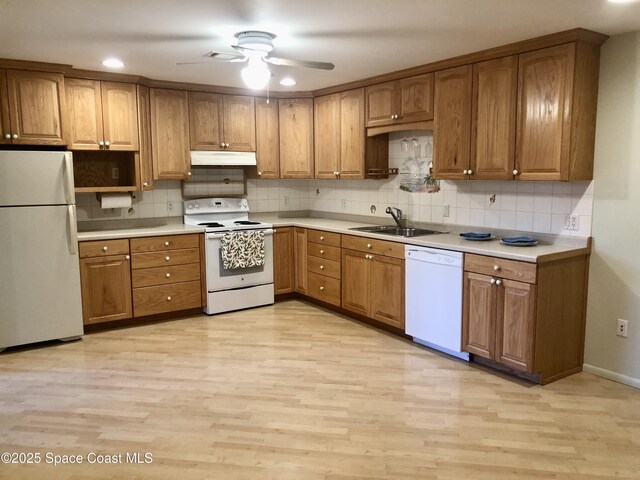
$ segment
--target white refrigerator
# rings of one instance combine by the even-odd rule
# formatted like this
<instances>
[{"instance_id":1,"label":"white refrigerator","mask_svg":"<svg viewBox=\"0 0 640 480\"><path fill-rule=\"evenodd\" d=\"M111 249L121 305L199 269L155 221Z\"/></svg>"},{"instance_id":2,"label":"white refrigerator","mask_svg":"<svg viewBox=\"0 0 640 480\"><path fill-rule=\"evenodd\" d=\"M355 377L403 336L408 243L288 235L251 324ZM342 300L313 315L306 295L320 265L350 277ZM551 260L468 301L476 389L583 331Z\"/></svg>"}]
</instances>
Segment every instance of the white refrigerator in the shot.
<instances>
[{"instance_id":1,"label":"white refrigerator","mask_svg":"<svg viewBox=\"0 0 640 480\"><path fill-rule=\"evenodd\" d=\"M56 339L67 340L79 338L83 333L81 298L72 156L70 152L55 151L0 151L0 351L8 347Z\"/></svg>"}]
</instances>

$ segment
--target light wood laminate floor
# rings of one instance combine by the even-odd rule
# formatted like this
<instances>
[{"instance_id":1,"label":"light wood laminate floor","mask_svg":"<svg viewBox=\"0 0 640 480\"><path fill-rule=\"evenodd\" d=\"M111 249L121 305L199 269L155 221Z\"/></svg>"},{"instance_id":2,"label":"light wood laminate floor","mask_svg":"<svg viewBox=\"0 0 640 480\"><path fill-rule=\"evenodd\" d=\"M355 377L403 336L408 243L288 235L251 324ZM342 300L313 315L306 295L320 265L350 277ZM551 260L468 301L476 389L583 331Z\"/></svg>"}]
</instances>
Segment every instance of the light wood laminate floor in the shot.
<instances>
[{"instance_id":1,"label":"light wood laminate floor","mask_svg":"<svg viewBox=\"0 0 640 480\"><path fill-rule=\"evenodd\" d=\"M0 479L275 479L279 480L450 479L577 479L640 478L640 391L583 372L544 387L534 386L439 355L402 339L294 299L268 307L210 317L203 316L88 335L81 341L9 352L0 356L0 452L38 452L43 456L39 465L0 464ZM154 458L151 464L88 464L88 453L106 454L150 452ZM45 463L45 454L83 455L83 464L53 466Z\"/></svg>"}]
</instances>

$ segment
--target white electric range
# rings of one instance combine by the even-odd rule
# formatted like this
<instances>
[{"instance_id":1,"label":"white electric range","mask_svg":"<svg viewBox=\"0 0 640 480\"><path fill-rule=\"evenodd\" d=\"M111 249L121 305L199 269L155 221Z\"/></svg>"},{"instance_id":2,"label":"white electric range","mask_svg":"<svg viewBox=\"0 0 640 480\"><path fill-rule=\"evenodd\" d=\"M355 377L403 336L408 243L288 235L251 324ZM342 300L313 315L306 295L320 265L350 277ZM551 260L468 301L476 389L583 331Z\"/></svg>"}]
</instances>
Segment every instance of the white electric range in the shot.
<instances>
[{"instance_id":1,"label":"white electric range","mask_svg":"<svg viewBox=\"0 0 640 480\"><path fill-rule=\"evenodd\" d=\"M205 227L205 246L207 303L203 311L209 315L270 304L274 303L273 264L273 229L271 224L248 220L249 208L247 199L229 198L203 198L184 202L184 224ZM222 237L228 232L258 230L264 232L265 265L246 268L224 269L222 260L221 245Z\"/></svg>"}]
</instances>

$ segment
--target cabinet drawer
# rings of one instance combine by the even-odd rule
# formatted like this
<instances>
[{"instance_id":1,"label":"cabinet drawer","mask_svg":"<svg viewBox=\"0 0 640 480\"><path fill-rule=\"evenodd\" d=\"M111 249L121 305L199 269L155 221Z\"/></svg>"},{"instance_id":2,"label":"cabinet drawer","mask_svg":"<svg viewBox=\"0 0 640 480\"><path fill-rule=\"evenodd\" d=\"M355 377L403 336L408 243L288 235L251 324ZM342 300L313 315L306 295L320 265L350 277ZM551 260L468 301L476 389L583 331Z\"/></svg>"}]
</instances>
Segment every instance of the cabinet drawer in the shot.
<instances>
[{"instance_id":1,"label":"cabinet drawer","mask_svg":"<svg viewBox=\"0 0 640 480\"><path fill-rule=\"evenodd\" d=\"M317 230L308 229L307 234L308 242L316 243L326 245L335 246L339 247L341 243L341 235L336 233L328 232Z\"/></svg>"},{"instance_id":2,"label":"cabinet drawer","mask_svg":"<svg viewBox=\"0 0 640 480\"><path fill-rule=\"evenodd\" d=\"M401 243L348 235L342 235L342 247L344 248L397 258L403 259L405 254L405 245Z\"/></svg>"},{"instance_id":3,"label":"cabinet drawer","mask_svg":"<svg viewBox=\"0 0 640 480\"><path fill-rule=\"evenodd\" d=\"M132 269L166 266L193 263L199 263L200 259L200 253L198 248L192 249L174 250L163 252L137 253L132 255Z\"/></svg>"},{"instance_id":4,"label":"cabinet drawer","mask_svg":"<svg viewBox=\"0 0 640 480\"><path fill-rule=\"evenodd\" d=\"M138 288L133 289L133 300L134 316L137 317L181 310L200 307L201 305L200 281L187 282Z\"/></svg>"},{"instance_id":5,"label":"cabinet drawer","mask_svg":"<svg viewBox=\"0 0 640 480\"><path fill-rule=\"evenodd\" d=\"M80 258L95 257L100 257L110 255L118 255L129 254L129 239L119 239L117 240L91 241L85 242L79 242L79 252Z\"/></svg>"},{"instance_id":6,"label":"cabinet drawer","mask_svg":"<svg viewBox=\"0 0 640 480\"><path fill-rule=\"evenodd\" d=\"M536 265L531 263L509 260L493 257L471 254L465 254L464 270L487 275L529 283L536 283Z\"/></svg>"},{"instance_id":7,"label":"cabinet drawer","mask_svg":"<svg viewBox=\"0 0 640 480\"><path fill-rule=\"evenodd\" d=\"M153 237L133 238L131 240L131 253L148 252L163 251L177 249L198 248L199 244L199 234L187 234L185 235L173 235Z\"/></svg>"},{"instance_id":8,"label":"cabinet drawer","mask_svg":"<svg viewBox=\"0 0 640 480\"><path fill-rule=\"evenodd\" d=\"M325 259L336 261L340 261L341 255L341 251L340 247L323 245L324 244L311 243L307 243L307 251L308 255L320 258Z\"/></svg>"},{"instance_id":9,"label":"cabinet drawer","mask_svg":"<svg viewBox=\"0 0 640 480\"><path fill-rule=\"evenodd\" d=\"M309 272L312 272L337 279L341 279L341 262L312 256L308 256L307 261L307 267Z\"/></svg>"},{"instance_id":10,"label":"cabinet drawer","mask_svg":"<svg viewBox=\"0 0 640 480\"><path fill-rule=\"evenodd\" d=\"M341 288L341 283L339 279L332 278L314 273L310 272L308 274L308 284L307 295L325 302L338 306L341 304L341 296L340 292Z\"/></svg>"},{"instance_id":11,"label":"cabinet drawer","mask_svg":"<svg viewBox=\"0 0 640 480\"><path fill-rule=\"evenodd\" d=\"M193 264L176 265L138 269L132 271L132 284L134 288L165 284L200 280L200 263L191 263Z\"/></svg>"}]
</instances>

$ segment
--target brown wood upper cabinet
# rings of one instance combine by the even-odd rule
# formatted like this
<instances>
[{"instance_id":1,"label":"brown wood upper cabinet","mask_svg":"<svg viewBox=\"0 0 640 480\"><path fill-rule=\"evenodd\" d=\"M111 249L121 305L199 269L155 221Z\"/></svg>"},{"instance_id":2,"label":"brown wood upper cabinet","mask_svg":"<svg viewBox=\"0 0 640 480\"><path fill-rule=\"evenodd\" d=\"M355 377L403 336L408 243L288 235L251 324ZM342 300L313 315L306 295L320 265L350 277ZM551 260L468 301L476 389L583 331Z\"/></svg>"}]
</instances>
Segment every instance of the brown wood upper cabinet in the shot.
<instances>
[{"instance_id":1,"label":"brown wood upper cabinet","mask_svg":"<svg viewBox=\"0 0 640 480\"><path fill-rule=\"evenodd\" d=\"M69 78L65 80L66 95L70 124L67 130L67 143L72 150L100 150L135 151L139 150L138 115L136 85L132 84L115 82L103 82L91 80Z\"/></svg>"},{"instance_id":2,"label":"brown wood upper cabinet","mask_svg":"<svg viewBox=\"0 0 640 480\"><path fill-rule=\"evenodd\" d=\"M458 67L436 72L435 77L433 174L438 179L463 179L468 177L470 165L471 112L472 108L472 65Z\"/></svg>"},{"instance_id":3,"label":"brown wood upper cabinet","mask_svg":"<svg viewBox=\"0 0 640 480\"><path fill-rule=\"evenodd\" d=\"M135 180L140 190L148 190L153 188L153 165L150 124L151 120L150 109L150 93L149 88L141 85L137 85L137 89L139 128L139 158L140 166L138 170L139 179Z\"/></svg>"},{"instance_id":4,"label":"brown wood upper cabinet","mask_svg":"<svg viewBox=\"0 0 640 480\"><path fill-rule=\"evenodd\" d=\"M201 92L189 92L189 119L191 146L192 150L256 151L256 127L255 106L254 97L205 93Z\"/></svg>"},{"instance_id":5,"label":"brown wood upper cabinet","mask_svg":"<svg viewBox=\"0 0 640 480\"><path fill-rule=\"evenodd\" d=\"M473 89L471 151L470 164L467 174L476 179L512 179L515 161L516 114L518 74L518 55L473 64Z\"/></svg>"},{"instance_id":6,"label":"brown wood upper cabinet","mask_svg":"<svg viewBox=\"0 0 640 480\"><path fill-rule=\"evenodd\" d=\"M63 136L62 120L65 112L64 81L62 74L22 70L0 69L0 144L29 145L66 145Z\"/></svg>"},{"instance_id":7,"label":"brown wood upper cabinet","mask_svg":"<svg viewBox=\"0 0 640 480\"><path fill-rule=\"evenodd\" d=\"M151 89L150 98L152 151L154 180L187 179L191 176L190 165L189 122L188 95L186 91L163 89Z\"/></svg>"},{"instance_id":8,"label":"brown wood upper cabinet","mask_svg":"<svg viewBox=\"0 0 640 480\"><path fill-rule=\"evenodd\" d=\"M433 99L434 77L432 73L428 73L399 80L371 86L366 88L366 127L373 127L429 120L433 119L434 114L433 107Z\"/></svg>"},{"instance_id":9,"label":"brown wood upper cabinet","mask_svg":"<svg viewBox=\"0 0 640 480\"><path fill-rule=\"evenodd\" d=\"M315 172L315 178L342 178L346 179L365 178L365 158L364 93L364 88L350 91L314 98Z\"/></svg>"},{"instance_id":10,"label":"brown wood upper cabinet","mask_svg":"<svg viewBox=\"0 0 640 480\"><path fill-rule=\"evenodd\" d=\"M267 102L266 98L255 98L256 122L256 150L257 172L258 178L267 179L274 179L280 177L280 156L279 133L279 116L278 101L275 100Z\"/></svg>"},{"instance_id":11,"label":"brown wood upper cabinet","mask_svg":"<svg viewBox=\"0 0 640 480\"><path fill-rule=\"evenodd\" d=\"M314 137L313 112L313 98L303 98L299 99L279 99L280 160L280 178L313 178L314 168L314 156L313 141Z\"/></svg>"},{"instance_id":12,"label":"brown wood upper cabinet","mask_svg":"<svg viewBox=\"0 0 640 480\"><path fill-rule=\"evenodd\" d=\"M599 46L578 41L519 55L518 92L518 112L515 177L524 180L592 180L599 62Z\"/></svg>"}]
</instances>

